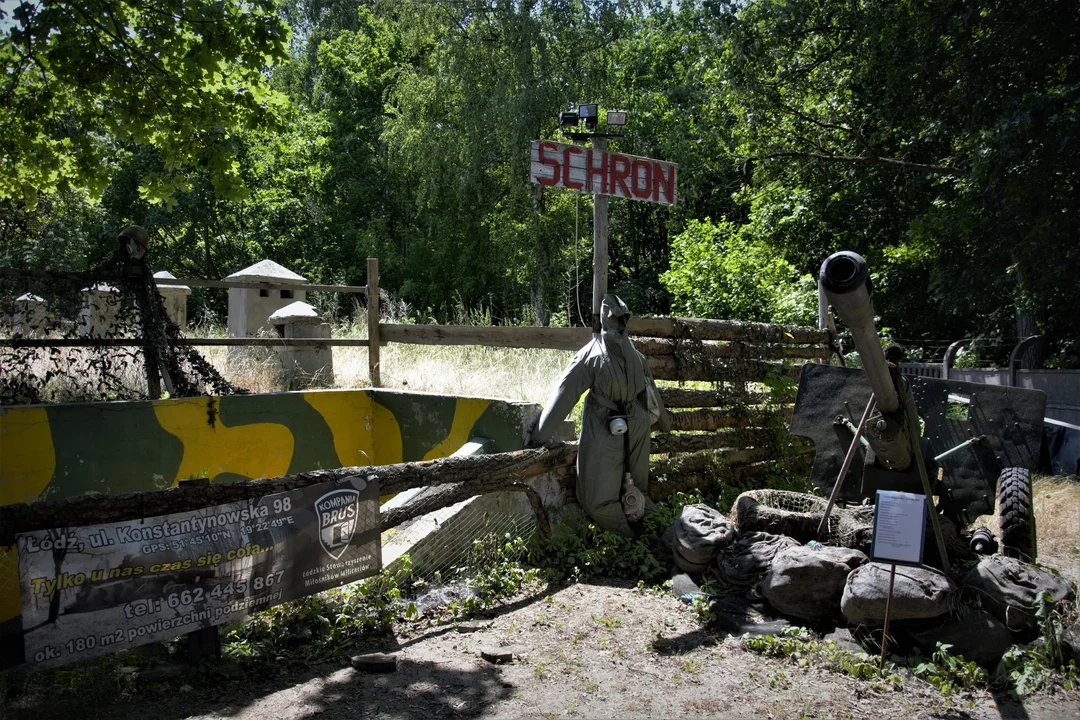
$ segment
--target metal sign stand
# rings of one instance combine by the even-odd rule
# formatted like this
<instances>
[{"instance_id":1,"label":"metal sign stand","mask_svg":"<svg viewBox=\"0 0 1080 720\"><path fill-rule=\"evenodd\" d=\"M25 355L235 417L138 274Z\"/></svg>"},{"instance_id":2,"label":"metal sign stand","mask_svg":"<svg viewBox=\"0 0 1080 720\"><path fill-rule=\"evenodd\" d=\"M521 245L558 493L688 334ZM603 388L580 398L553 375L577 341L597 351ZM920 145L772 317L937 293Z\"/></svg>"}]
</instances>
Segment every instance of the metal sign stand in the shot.
<instances>
[{"instance_id":1,"label":"metal sign stand","mask_svg":"<svg viewBox=\"0 0 1080 720\"><path fill-rule=\"evenodd\" d=\"M883 672L886 660L891 610L897 563L917 565L921 562L924 546L927 507L930 503L927 497L909 493L878 490L876 500L870 559L875 562L888 563L890 567L889 583L885 611L879 670Z\"/></svg>"},{"instance_id":2,"label":"metal sign stand","mask_svg":"<svg viewBox=\"0 0 1080 720\"><path fill-rule=\"evenodd\" d=\"M883 671L887 654L887 645L889 633L889 622L890 618L891 602L893 595L896 567L896 563L890 563L890 574L887 600L885 612L883 632L881 647L881 655L879 667L879 671Z\"/></svg>"}]
</instances>

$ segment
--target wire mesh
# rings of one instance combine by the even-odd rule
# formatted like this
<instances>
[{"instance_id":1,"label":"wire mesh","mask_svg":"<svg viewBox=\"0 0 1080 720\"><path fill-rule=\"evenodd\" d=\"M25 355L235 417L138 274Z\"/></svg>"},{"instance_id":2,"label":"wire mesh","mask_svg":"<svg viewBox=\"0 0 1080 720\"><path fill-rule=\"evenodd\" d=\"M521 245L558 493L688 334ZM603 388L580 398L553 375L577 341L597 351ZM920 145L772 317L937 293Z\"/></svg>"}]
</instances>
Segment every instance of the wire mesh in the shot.
<instances>
[{"instance_id":1,"label":"wire mesh","mask_svg":"<svg viewBox=\"0 0 1080 720\"><path fill-rule=\"evenodd\" d=\"M405 554L409 555L414 576L429 579L437 576L446 579L465 574L469 570L476 570L476 544L489 537L528 537L535 527L535 517L526 496L519 492L497 492L473 497L408 521L397 527L383 530L383 567L391 567ZM420 500L434 489L426 488L415 493L406 503Z\"/></svg>"}]
</instances>

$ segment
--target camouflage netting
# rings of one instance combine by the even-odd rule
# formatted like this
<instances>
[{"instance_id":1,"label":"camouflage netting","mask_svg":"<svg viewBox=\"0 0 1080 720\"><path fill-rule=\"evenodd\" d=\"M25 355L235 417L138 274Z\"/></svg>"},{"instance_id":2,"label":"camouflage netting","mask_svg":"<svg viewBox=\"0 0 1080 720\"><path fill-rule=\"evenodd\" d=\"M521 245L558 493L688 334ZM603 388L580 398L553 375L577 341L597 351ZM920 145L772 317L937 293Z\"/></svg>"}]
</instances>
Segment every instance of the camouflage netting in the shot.
<instances>
[{"instance_id":1,"label":"camouflage netting","mask_svg":"<svg viewBox=\"0 0 1080 720\"><path fill-rule=\"evenodd\" d=\"M745 492L738 497L732 511L733 518L741 533L766 532L788 536L804 543L816 539L824 544L859 549L868 548L872 537L873 519L873 507L868 505L845 508L834 507L830 513L828 524L821 537L817 538L817 530L827 504L826 499L812 495L772 489L762 489Z\"/></svg>"},{"instance_id":2,"label":"camouflage netting","mask_svg":"<svg viewBox=\"0 0 1080 720\"><path fill-rule=\"evenodd\" d=\"M245 392L229 382L192 347L184 342L180 328L168 317L163 300L157 291L144 259L134 261L122 247L109 261L85 273L0 273L0 405L144 399L149 398L147 366L155 368L161 390L173 397L232 394ZM114 344L125 339L138 344ZM42 347L43 341L57 344Z\"/></svg>"},{"instance_id":3,"label":"camouflage netting","mask_svg":"<svg viewBox=\"0 0 1080 720\"><path fill-rule=\"evenodd\" d=\"M672 419L672 431L653 435L652 454L664 457L654 462L653 472L662 496L689 488L755 487L761 484L760 476L773 475L795 477L806 474L812 457L804 440L793 438L787 430L802 362L827 355L821 333L811 328L727 321L672 319L646 319L636 329L635 343L647 357L656 380L677 382L680 387L661 386L661 395Z\"/></svg>"}]
</instances>

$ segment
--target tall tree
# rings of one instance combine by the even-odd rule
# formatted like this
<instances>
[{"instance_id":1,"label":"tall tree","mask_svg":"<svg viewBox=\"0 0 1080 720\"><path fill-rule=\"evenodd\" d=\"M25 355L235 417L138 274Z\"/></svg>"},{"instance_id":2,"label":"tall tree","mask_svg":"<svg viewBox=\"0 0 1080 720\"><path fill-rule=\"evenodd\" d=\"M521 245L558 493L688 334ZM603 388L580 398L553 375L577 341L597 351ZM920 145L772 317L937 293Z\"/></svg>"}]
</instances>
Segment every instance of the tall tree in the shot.
<instances>
[{"instance_id":1,"label":"tall tree","mask_svg":"<svg viewBox=\"0 0 1080 720\"><path fill-rule=\"evenodd\" d=\"M1074 129L1080 114L1080 12L1074 4L1045 0L1028 4L1002 0L982 3L846 2L839 0L757 0L721 8L712 17L721 34L732 109L738 115L739 152L754 163L753 183L744 193L759 232L808 272L830 251L847 247L869 254L878 274L882 313L907 336L930 338L978 331L1017 335L1016 316L1032 318L1023 330L1077 336L1080 326L1068 299L1079 273L1080 142Z\"/></svg>"},{"instance_id":2,"label":"tall tree","mask_svg":"<svg viewBox=\"0 0 1080 720\"><path fill-rule=\"evenodd\" d=\"M285 98L269 91L264 73L268 64L286 57L288 28L276 13L274 0L50 0L41 3L21 2L10 14L0 9L4 37L0 50L0 147L6 159L0 165L0 198L13 197L32 204L40 193L84 187L99 195L116 171L118 158L131 146L152 146L162 158L162 170L144 179L143 194L161 200L186 183L181 169L206 168L217 190L229 197L243 194L236 161L236 137L244 131L276 124Z\"/></svg>"}]
</instances>

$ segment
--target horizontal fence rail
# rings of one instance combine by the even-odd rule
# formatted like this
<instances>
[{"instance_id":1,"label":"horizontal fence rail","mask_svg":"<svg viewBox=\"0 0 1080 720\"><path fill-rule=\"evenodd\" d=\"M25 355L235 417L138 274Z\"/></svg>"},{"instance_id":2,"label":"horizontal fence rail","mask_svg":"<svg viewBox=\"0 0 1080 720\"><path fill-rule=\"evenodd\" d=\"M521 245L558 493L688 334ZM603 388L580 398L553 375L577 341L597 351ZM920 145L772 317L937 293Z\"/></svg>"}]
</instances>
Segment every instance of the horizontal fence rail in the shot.
<instances>
[{"instance_id":1,"label":"horizontal fence rail","mask_svg":"<svg viewBox=\"0 0 1080 720\"><path fill-rule=\"evenodd\" d=\"M156 285L169 287L176 286L202 287L222 289L250 289L295 290L318 292L332 292L361 294L367 292L367 285L355 286L351 285L292 283L264 281L246 281L164 278L156 278L152 278ZM46 279L57 278L67 279L83 277L89 285L95 280L88 274L72 272L28 271L9 268L0 268L0 276L9 277L25 277Z\"/></svg>"},{"instance_id":2,"label":"horizontal fence rail","mask_svg":"<svg viewBox=\"0 0 1080 720\"><path fill-rule=\"evenodd\" d=\"M369 343L367 339L344 338L180 338L170 342L180 345L199 346L301 347L336 346L351 347L367 347ZM51 339L21 338L0 340L0 347L25 348L113 347L143 347L146 341L134 338L67 338Z\"/></svg>"}]
</instances>

